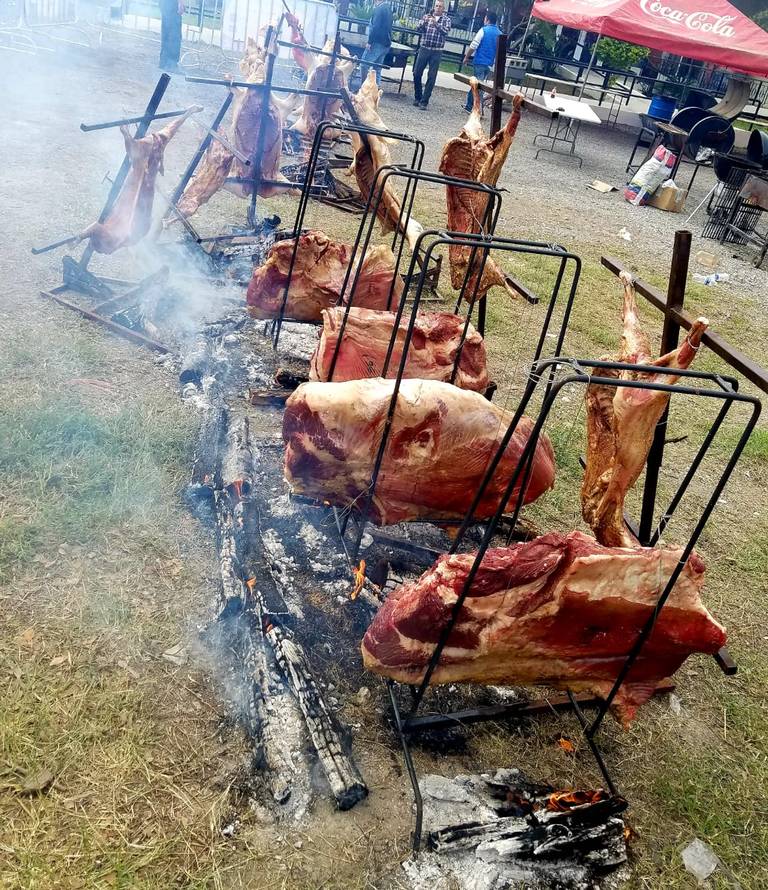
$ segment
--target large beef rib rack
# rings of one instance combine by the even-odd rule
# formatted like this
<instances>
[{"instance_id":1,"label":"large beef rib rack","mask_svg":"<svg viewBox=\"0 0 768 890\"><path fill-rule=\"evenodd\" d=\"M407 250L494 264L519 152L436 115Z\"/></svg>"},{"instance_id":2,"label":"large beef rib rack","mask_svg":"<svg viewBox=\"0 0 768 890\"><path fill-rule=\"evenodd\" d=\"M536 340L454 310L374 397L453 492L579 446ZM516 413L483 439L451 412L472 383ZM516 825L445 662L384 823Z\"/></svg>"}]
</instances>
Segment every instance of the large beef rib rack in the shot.
<instances>
[{"instance_id":1,"label":"large beef rib rack","mask_svg":"<svg viewBox=\"0 0 768 890\"><path fill-rule=\"evenodd\" d=\"M470 323L462 344L465 319L455 314L444 312L419 312L415 319L404 372L405 377L440 380L453 383L461 388L484 392L489 384L484 340ZM338 348L332 379L337 382L381 376L395 325L396 313L351 307L342 331L345 307L337 307L323 311L323 326L320 341L311 361L310 380L329 381L334 354ZM400 319L396 337L386 376L391 378L396 375L401 361L408 325L408 319ZM451 379L456 365L455 380Z\"/></svg>"},{"instance_id":2,"label":"large beef rib rack","mask_svg":"<svg viewBox=\"0 0 768 890\"><path fill-rule=\"evenodd\" d=\"M336 305L341 299L343 286L352 257L352 247L342 242L334 241L322 232L310 230L300 235L285 308L285 317L299 321L320 322L322 310ZM279 314L288 279L295 240L291 238L278 241L271 247L265 262L254 269L247 291L247 304L252 315L259 318L276 318ZM354 304L374 309L386 309L395 273L395 259L388 244L369 247L362 260L354 292ZM399 302L403 289L402 280L397 276L392 298L395 303ZM355 281L355 269L349 275L349 283Z\"/></svg>"},{"instance_id":3,"label":"large beef rib rack","mask_svg":"<svg viewBox=\"0 0 768 890\"><path fill-rule=\"evenodd\" d=\"M566 534L552 533L524 543L487 550L430 681L436 684L462 682L514 685L544 685L606 697L681 556L682 548L606 548L579 531ZM366 633L361 647L367 669L410 685L420 682L469 574L475 553L444 555L415 582L403 585L390 594ZM704 582L704 565L695 554L689 558L663 609L659 612L652 633L612 703L621 723L629 725L638 707L650 698L660 681L672 675L692 652L714 653L725 644L725 631L701 603L700 592Z\"/></svg>"},{"instance_id":4,"label":"large beef rib rack","mask_svg":"<svg viewBox=\"0 0 768 890\"><path fill-rule=\"evenodd\" d=\"M669 402L670 392L628 387L616 387L605 384L590 384L586 389L587 423L586 467L581 493L583 518L593 530L598 541L607 546L632 546L637 543L624 521L624 504L627 494L637 481L645 466L656 426ZM687 369L695 357L708 323L706 317L697 319L681 346L658 359L652 359L649 339L640 326L634 289L631 278L626 272L620 275L624 287L623 306L623 331L618 362L669 368ZM676 383L680 376L662 373L617 371L601 368L601 376L669 384Z\"/></svg>"},{"instance_id":5,"label":"large beef rib rack","mask_svg":"<svg viewBox=\"0 0 768 890\"><path fill-rule=\"evenodd\" d=\"M495 186L513 141L521 116L522 96L515 96L512 112L505 127L489 138L484 137L481 116L481 100L477 79L470 79L473 96L473 107L468 119L458 136L449 140L444 147L438 170L443 174ZM450 184L446 186L448 229L453 232L476 234L483 233L489 197L482 192ZM503 287L515 298L519 295L491 256L487 256L479 284L477 278L482 257L478 250L472 263L472 273L464 292L468 299L473 296L477 286L477 299L483 298L493 286ZM452 287L460 289L468 272L473 248L453 245L448 248Z\"/></svg>"},{"instance_id":6,"label":"large beef rib rack","mask_svg":"<svg viewBox=\"0 0 768 890\"><path fill-rule=\"evenodd\" d=\"M436 380L402 379L387 444L367 518L381 526L420 518L457 521L464 517L513 417L479 394ZM286 445L285 474L293 492L343 508L365 508L374 466L386 424L395 381L377 378L344 382L312 382L301 385L287 401L282 434ZM533 422L523 416L473 516L478 520L493 516L529 439ZM554 485L554 454L548 438L542 434L534 450L532 470L524 499L528 504ZM518 485L509 500L513 503L519 494Z\"/></svg>"}]
</instances>

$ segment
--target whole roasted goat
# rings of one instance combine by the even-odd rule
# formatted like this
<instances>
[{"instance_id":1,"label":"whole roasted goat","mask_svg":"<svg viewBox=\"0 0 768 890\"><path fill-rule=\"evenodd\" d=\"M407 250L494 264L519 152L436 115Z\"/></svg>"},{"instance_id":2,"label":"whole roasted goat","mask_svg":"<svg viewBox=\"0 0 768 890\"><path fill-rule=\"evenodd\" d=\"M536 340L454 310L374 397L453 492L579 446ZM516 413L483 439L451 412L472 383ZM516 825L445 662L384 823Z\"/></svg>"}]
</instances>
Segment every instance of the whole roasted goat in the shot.
<instances>
[{"instance_id":1,"label":"whole roasted goat","mask_svg":"<svg viewBox=\"0 0 768 890\"><path fill-rule=\"evenodd\" d=\"M461 682L513 685L545 685L606 697L683 551L678 548L661 549L604 547L582 532L548 534L528 542L487 551L430 682L437 684ZM366 633L361 647L367 669L407 684L420 683L439 638L465 585L475 554L444 555L416 581L391 592ZM688 560L643 649L614 700L614 710L624 726L630 724L638 707L650 698L660 681L672 675L692 652L714 653L725 644L725 631L703 606L700 597L705 567L695 555Z\"/></svg>"},{"instance_id":2,"label":"whole roasted goat","mask_svg":"<svg viewBox=\"0 0 768 890\"><path fill-rule=\"evenodd\" d=\"M323 47L321 53L316 52L307 42L297 17L290 13L286 13L286 19L291 29L292 53L295 61L307 74L307 90L326 92L338 92L347 86L348 79L354 69L356 61L342 46L334 61L329 54L333 51L334 41L329 39ZM309 143L314 138L317 128L322 121L332 119L341 108L342 102L340 97L329 97L306 95L303 100L300 116L290 129L304 136ZM335 134L329 129L325 135L329 139Z\"/></svg>"},{"instance_id":3,"label":"whole roasted goat","mask_svg":"<svg viewBox=\"0 0 768 890\"><path fill-rule=\"evenodd\" d=\"M638 388L591 384L586 390L587 422L587 448L585 473L581 492L583 517L593 530L598 541L605 545L631 547L637 543L624 522L624 504L626 496L643 471L653 439L655 429L669 402L671 393ZM661 368L688 368L695 357L708 323L706 318L698 318L680 347L657 359L652 359L648 337L640 327L635 292L630 275L621 273L624 288L623 307L623 332L618 362L655 366ZM673 384L679 379L677 375L648 372L631 373L600 369L601 376L669 384Z\"/></svg>"},{"instance_id":4,"label":"whole roasted goat","mask_svg":"<svg viewBox=\"0 0 768 890\"><path fill-rule=\"evenodd\" d=\"M331 239L320 231L307 231L300 236L285 312L287 318L302 321L321 321L322 311L339 303L347 270L352 259L352 246ZM255 268L247 290L247 301L251 314L260 318L276 318L280 311L290 268L294 239L276 241L272 247L264 264ZM369 248L363 260L354 293L355 306L377 309L386 309L394 275L394 258L387 244ZM395 304L400 300L403 288L402 281L397 276L393 294ZM348 288L352 287L355 274L354 268L350 275Z\"/></svg>"},{"instance_id":5,"label":"whole roasted goat","mask_svg":"<svg viewBox=\"0 0 768 890\"><path fill-rule=\"evenodd\" d=\"M437 380L402 379L388 440L368 518L381 526L421 518L436 520L463 519L512 419L510 414L478 394ZM285 476L294 492L344 508L364 508L393 393L394 381L379 378L340 382L302 384L287 400L282 433L286 445ZM523 416L475 512L475 519L489 518L496 511L529 438L533 423ZM541 436L534 451L532 469L523 500L530 503L554 485L554 455L548 437ZM519 496L519 484L509 500Z\"/></svg>"},{"instance_id":6,"label":"whole roasted goat","mask_svg":"<svg viewBox=\"0 0 768 890\"><path fill-rule=\"evenodd\" d=\"M495 186L513 141L521 116L522 96L515 96L512 112L505 127L489 138L485 138L482 126L480 93L477 80L472 77L473 107L467 122L458 136L448 141L443 150L439 170L443 174ZM483 232L489 197L481 192L453 185L446 185L446 193L449 231L476 234ZM466 298L471 299L477 290L476 299L483 298L494 285L504 287L510 295L517 298L517 293L491 256L487 256L479 284L477 280L481 261L481 252L477 251L472 264L472 272L464 292ZM460 289L467 275L472 255L472 247L449 246L449 257L452 287Z\"/></svg>"},{"instance_id":7,"label":"whole roasted goat","mask_svg":"<svg viewBox=\"0 0 768 890\"><path fill-rule=\"evenodd\" d=\"M381 168L392 163L392 158L387 137L368 134L355 134L353 138L354 158L348 172L354 175L361 195L364 201L368 200L373 190L377 171ZM377 214L383 232L402 231L410 247L414 251L419 235L423 232L423 226L411 216L404 225L401 218L402 204L392 185L392 177L386 180ZM361 123L380 129L384 126L378 113L378 104L381 94L375 83L375 73L372 69L360 89L351 99L356 116Z\"/></svg>"},{"instance_id":8,"label":"whole roasted goat","mask_svg":"<svg viewBox=\"0 0 768 890\"><path fill-rule=\"evenodd\" d=\"M453 383L460 388L484 392L489 384L484 340L470 323L462 345L465 320L457 315L445 312L419 312L415 321L404 372L404 377L440 380ZM339 347L333 374L333 381L354 380L381 376L397 317L394 312L368 310L354 306L350 308ZM310 364L310 380L327 381L341 332L344 307L323 310L323 327L320 340ZM401 360L409 319L402 318L399 325L386 377L395 378ZM451 379L458 355L455 379Z\"/></svg>"},{"instance_id":9,"label":"whole roasted goat","mask_svg":"<svg viewBox=\"0 0 768 890\"><path fill-rule=\"evenodd\" d=\"M222 130L228 143L252 161L251 167L244 165L218 140L212 139L201 162L177 204L177 210L185 217L191 217L223 187L240 197L252 195L253 185L247 182L227 183L227 178L254 179L254 164L258 163L261 176L258 193L262 197L268 197L282 192L291 185L280 172L279 167L282 145L282 117L280 108L273 97L263 90L232 87L235 96L232 106L232 120L229 128ZM239 63L247 83L262 84L265 78L266 51L249 38L244 58ZM260 156L256 157L262 126L263 104L268 102Z\"/></svg>"},{"instance_id":10,"label":"whole roasted goat","mask_svg":"<svg viewBox=\"0 0 768 890\"><path fill-rule=\"evenodd\" d=\"M149 133L141 138L133 138L127 125L120 128L124 139L126 152L130 162L130 168L124 183L105 220L95 222L81 233L80 240L88 239L93 250L100 253L110 254L123 247L135 244L145 236L151 227L156 177L163 174L163 158L166 147L188 116L202 110L202 106L193 106L167 126L156 132Z\"/></svg>"}]
</instances>

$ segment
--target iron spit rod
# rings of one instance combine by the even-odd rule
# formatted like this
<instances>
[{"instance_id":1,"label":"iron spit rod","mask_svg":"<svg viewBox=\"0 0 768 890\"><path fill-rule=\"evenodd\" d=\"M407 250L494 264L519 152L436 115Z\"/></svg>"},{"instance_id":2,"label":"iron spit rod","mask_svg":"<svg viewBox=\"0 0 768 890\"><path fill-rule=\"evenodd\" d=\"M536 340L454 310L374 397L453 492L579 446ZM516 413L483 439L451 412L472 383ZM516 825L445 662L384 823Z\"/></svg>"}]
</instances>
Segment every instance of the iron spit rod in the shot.
<instances>
[{"instance_id":1,"label":"iron spit rod","mask_svg":"<svg viewBox=\"0 0 768 890\"><path fill-rule=\"evenodd\" d=\"M194 118L193 119L194 123L199 127L201 131L211 136L211 138L217 141L239 161L246 166L251 166L251 161L249 157L235 148L223 135Z\"/></svg>"},{"instance_id":2,"label":"iron spit rod","mask_svg":"<svg viewBox=\"0 0 768 890\"><path fill-rule=\"evenodd\" d=\"M80 123L80 129L84 132L89 132L142 122L148 119L143 115L131 117L94 124L90 124ZM148 120L152 121L180 116L186 113L187 109L164 112L155 114Z\"/></svg>"},{"instance_id":3,"label":"iron spit rod","mask_svg":"<svg viewBox=\"0 0 768 890\"><path fill-rule=\"evenodd\" d=\"M187 82L211 85L220 85L239 88L257 90L268 90L275 92L315 97L340 98L340 93L336 91L324 91L301 89L265 84L267 83L255 83L223 79L186 76L185 79Z\"/></svg>"},{"instance_id":4,"label":"iron spit rod","mask_svg":"<svg viewBox=\"0 0 768 890\"><path fill-rule=\"evenodd\" d=\"M39 255L69 244L76 243L80 240L81 236L79 235L75 235L60 240L40 248L31 248L31 253L34 255Z\"/></svg>"}]
</instances>

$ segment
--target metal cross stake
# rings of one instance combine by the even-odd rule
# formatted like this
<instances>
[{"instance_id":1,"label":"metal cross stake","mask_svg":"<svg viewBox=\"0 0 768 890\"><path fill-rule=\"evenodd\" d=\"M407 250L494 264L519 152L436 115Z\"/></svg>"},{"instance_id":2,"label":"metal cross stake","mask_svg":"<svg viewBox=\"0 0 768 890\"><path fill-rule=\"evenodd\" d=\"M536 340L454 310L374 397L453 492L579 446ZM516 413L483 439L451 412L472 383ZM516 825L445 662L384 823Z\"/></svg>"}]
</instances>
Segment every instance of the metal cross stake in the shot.
<instances>
[{"instance_id":1,"label":"metal cross stake","mask_svg":"<svg viewBox=\"0 0 768 890\"><path fill-rule=\"evenodd\" d=\"M692 237L690 231L680 230L675 233L671 270L666 296L641 280L635 279L634 284L636 292L664 314L661 342L661 356L677 347L681 330L690 330L694 320L684 309L685 294ZM666 441L668 412L666 410L656 428L651 449L648 455L641 513L638 528L638 537L641 545L652 546L656 543L654 535L654 513L656 508L658 479L663 460ZM764 392L768 394L768 372L718 335L707 329L701 341L728 365ZM735 674L737 669L725 646L714 657L719 667L728 675ZM600 262L615 275L627 270L620 261L604 255Z\"/></svg>"}]
</instances>

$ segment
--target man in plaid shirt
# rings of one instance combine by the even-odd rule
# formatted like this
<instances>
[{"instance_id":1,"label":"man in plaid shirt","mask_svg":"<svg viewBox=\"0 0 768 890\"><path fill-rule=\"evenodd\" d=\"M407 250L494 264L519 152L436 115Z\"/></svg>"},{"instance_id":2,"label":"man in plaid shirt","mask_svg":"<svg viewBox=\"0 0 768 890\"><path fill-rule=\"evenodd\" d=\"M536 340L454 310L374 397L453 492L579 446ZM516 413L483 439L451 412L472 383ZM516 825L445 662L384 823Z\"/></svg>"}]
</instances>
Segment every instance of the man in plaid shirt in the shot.
<instances>
[{"instance_id":1,"label":"man in plaid shirt","mask_svg":"<svg viewBox=\"0 0 768 890\"><path fill-rule=\"evenodd\" d=\"M451 20L445 12L444 0L435 0L433 11L423 17L419 26L419 30L422 34L421 44L416 58L413 71L415 99L413 105L426 109L434 87L446 38L451 28ZM422 92L422 77L426 67L429 68L426 85Z\"/></svg>"}]
</instances>

